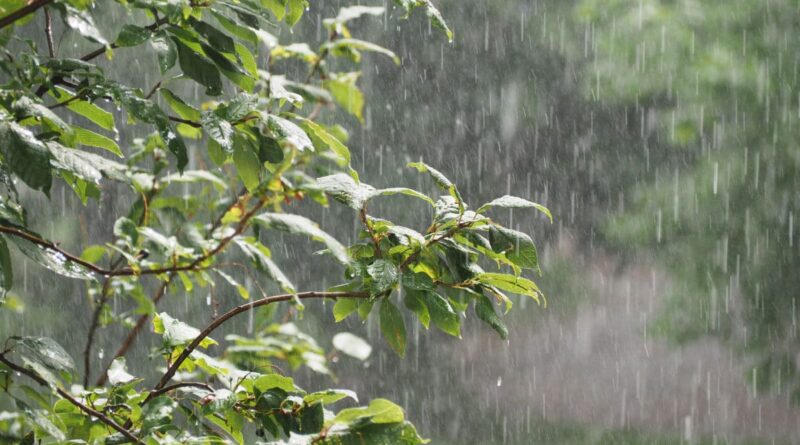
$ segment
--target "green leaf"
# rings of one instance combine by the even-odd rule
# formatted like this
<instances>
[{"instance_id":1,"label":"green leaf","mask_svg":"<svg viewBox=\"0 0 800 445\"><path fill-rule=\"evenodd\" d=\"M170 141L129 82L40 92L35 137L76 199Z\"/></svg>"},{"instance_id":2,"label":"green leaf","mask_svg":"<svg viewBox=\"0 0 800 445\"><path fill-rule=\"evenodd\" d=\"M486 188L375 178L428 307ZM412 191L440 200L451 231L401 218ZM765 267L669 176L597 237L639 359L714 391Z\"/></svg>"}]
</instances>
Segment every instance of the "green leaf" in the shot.
<instances>
[{"instance_id":1,"label":"green leaf","mask_svg":"<svg viewBox=\"0 0 800 445\"><path fill-rule=\"evenodd\" d=\"M165 73L174 66L178 58L178 50L176 45L166 32L162 30L155 33L149 42L156 53L161 74Z\"/></svg>"},{"instance_id":2,"label":"green leaf","mask_svg":"<svg viewBox=\"0 0 800 445\"><path fill-rule=\"evenodd\" d=\"M406 332L402 314L397 307L392 304L386 297L381 302L379 314L380 316L380 329L387 342L400 357L404 357L406 345Z\"/></svg>"},{"instance_id":3,"label":"green leaf","mask_svg":"<svg viewBox=\"0 0 800 445\"><path fill-rule=\"evenodd\" d=\"M350 38L341 38L327 43L322 46L322 49L329 51L335 54L340 51L350 49L354 50L374 52L385 55L393 60L395 64L400 64L400 58L393 52L379 45L366 41Z\"/></svg>"},{"instance_id":4,"label":"green leaf","mask_svg":"<svg viewBox=\"0 0 800 445\"><path fill-rule=\"evenodd\" d=\"M233 138L234 132L232 124L221 117L216 113L212 111L204 111L201 115L201 121L202 127L209 136L213 139L224 149L231 150L233 146Z\"/></svg>"},{"instance_id":5,"label":"green leaf","mask_svg":"<svg viewBox=\"0 0 800 445\"><path fill-rule=\"evenodd\" d=\"M235 53L235 44L233 39L225 33L219 30L205 21L191 20L191 25L199 34L205 38L212 47L221 52L231 54Z\"/></svg>"},{"instance_id":6,"label":"green leaf","mask_svg":"<svg viewBox=\"0 0 800 445\"><path fill-rule=\"evenodd\" d=\"M302 16L304 12L309 6L308 0L287 0L287 12L285 20L289 26L294 26L299 20Z\"/></svg>"},{"instance_id":7,"label":"green leaf","mask_svg":"<svg viewBox=\"0 0 800 445\"><path fill-rule=\"evenodd\" d=\"M361 302L357 299L353 298L339 298L336 302L333 307L333 312L334 318L336 322L341 322L358 309Z\"/></svg>"},{"instance_id":8,"label":"green leaf","mask_svg":"<svg viewBox=\"0 0 800 445\"><path fill-rule=\"evenodd\" d=\"M29 258L38 264L60 275L74 279L91 280L95 279L93 272L78 264L64 257L62 253L50 248L42 247L32 242L22 238L16 237L9 238L19 250Z\"/></svg>"},{"instance_id":9,"label":"green leaf","mask_svg":"<svg viewBox=\"0 0 800 445\"><path fill-rule=\"evenodd\" d=\"M280 375L281 374L272 373L260 376L255 380L253 386L261 392L263 393L276 388L288 392L294 392L298 388L296 388L292 378Z\"/></svg>"},{"instance_id":10,"label":"green leaf","mask_svg":"<svg viewBox=\"0 0 800 445\"><path fill-rule=\"evenodd\" d=\"M149 29L133 25L127 24L122 26L122 28L115 42L118 47L130 47L140 45L149 39L152 33Z\"/></svg>"},{"instance_id":11,"label":"green leaf","mask_svg":"<svg viewBox=\"0 0 800 445\"><path fill-rule=\"evenodd\" d=\"M286 13L286 0L261 0L261 4L265 7L269 9L275 16L277 20L283 20Z\"/></svg>"},{"instance_id":12,"label":"green leaf","mask_svg":"<svg viewBox=\"0 0 800 445\"><path fill-rule=\"evenodd\" d=\"M426 163L419 161L421 162L413 162L408 164L408 166L413 168L422 173L428 173L437 185L442 189L448 192L451 197L455 200L455 204L457 205L459 214L463 214L465 207L463 200L459 192L454 183L453 183L443 174Z\"/></svg>"},{"instance_id":13,"label":"green leaf","mask_svg":"<svg viewBox=\"0 0 800 445\"><path fill-rule=\"evenodd\" d=\"M110 152L120 157L124 157L117 143L113 140L107 137L83 128L75 126L76 127L72 127L75 135L75 141L77 144L94 147L101 148Z\"/></svg>"},{"instance_id":14,"label":"green leaf","mask_svg":"<svg viewBox=\"0 0 800 445\"><path fill-rule=\"evenodd\" d=\"M524 233L498 226L492 226L489 230L489 238L493 252L505 253L506 257L515 264L522 268L535 269L539 267L536 247L531 237Z\"/></svg>"},{"instance_id":15,"label":"green leaf","mask_svg":"<svg viewBox=\"0 0 800 445\"><path fill-rule=\"evenodd\" d=\"M345 398L349 398L357 402L358 400L356 393L350 390L338 389L329 389L309 394L303 397L303 400L305 404L321 403L325 405L330 405Z\"/></svg>"},{"instance_id":16,"label":"green leaf","mask_svg":"<svg viewBox=\"0 0 800 445\"><path fill-rule=\"evenodd\" d=\"M242 285L229 275L217 269L216 272L226 281L233 287L237 289L237 291L242 298L246 300L250 299L250 294L246 287Z\"/></svg>"},{"instance_id":17,"label":"green leaf","mask_svg":"<svg viewBox=\"0 0 800 445\"><path fill-rule=\"evenodd\" d=\"M458 314L453 309L448 300L437 293L428 291L423 293L422 298L426 305L429 311L431 319L435 326L444 332L457 337L461 336L460 328L461 322Z\"/></svg>"},{"instance_id":18,"label":"green leaf","mask_svg":"<svg viewBox=\"0 0 800 445\"><path fill-rule=\"evenodd\" d=\"M478 318L485 322L495 330L504 341L508 338L508 329L505 324L496 313L495 309L490 299L484 295L482 295L475 301L475 311Z\"/></svg>"},{"instance_id":19,"label":"green leaf","mask_svg":"<svg viewBox=\"0 0 800 445\"><path fill-rule=\"evenodd\" d=\"M0 122L0 151L3 155L3 164L14 174L30 187L48 193L52 182L52 175L50 165L50 154L45 145L35 137L33 133L18 124L7 122Z\"/></svg>"},{"instance_id":20,"label":"green leaf","mask_svg":"<svg viewBox=\"0 0 800 445\"><path fill-rule=\"evenodd\" d=\"M414 427L410 422L405 421L394 423L381 423L379 424L369 423L362 425L353 425L350 429L329 432L323 440L316 442L317 445L350 445L373 444L412 445L418 445L430 442L421 438Z\"/></svg>"},{"instance_id":21,"label":"green leaf","mask_svg":"<svg viewBox=\"0 0 800 445\"><path fill-rule=\"evenodd\" d=\"M340 411L330 423L348 425L359 423L363 423L359 421L368 421L374 424L383 424L404 422L404 414L402 408L388 400L379 398L371 401L367 407L349 408Z\"/></svg>"},{"instance_id":22,"label":"green leaf","mask_svg":"<svg viewBox=\"0 0 800 445\"><path fill-rule=\"evenodd\" d=\"M205 94L211 96L217 96L222 94L222 83L219 70L214 63L211 62L202 55L185 45L180 39L171 38L177 47L178 57L178 61L184 74L198 83L206 87Z\"/></svg>"},{"instance_id":23,"label":"green leaf","mask_svg":"<svg viewBox=\"0 0 800 445\"><path fill-rule=\"evenodd\" d=\"M158 184L165 186L174 183L188 183L207 182L213 185L216 190L223 191L228 189L228 185L226 182L216 175L207 170L189 170L182 173L175 173L165 176L158 180Z\"/></svg>"},{"instance_id":24,"label":"green leaf","mask_svg":"<svg viewBox=\"0 0 800 445\"><path fill-rule=\"evenodd\" d=\"M416 290L431 291L436 290L436 285L433 281L427 274L418 272L411 272L407 273L404 273L402 277L402 283L405 288Z\"/></svg>"},{"instance_id":25,"label":"green leaf","mask_svg":"<svg viewBox=\"0 0 800 445\"><path fill-rule=\"evenodd\" d=\"M260 174L262 167L260 160L252 148L250 144L237 142L233 147L233 161L237 169L237 173L247 189L251 191L255 190L258 186L260 182Z\"/></svg>"},{"instance_id":26,"label":"green leaf","mask_svg":"<svg viewBox=\"0 0 800 445\"><path fill-rule=\"evenodd\" d=\"M107 372L108 380L111 385L115 386L132 382L137 378L127 372L126 361L125 357L117 357L112 362Z\"/></svg>"},{"instance_id":27,"label":"green leaf","mask_svg":"<svg viewBox=\"0 0 800 445\"><path fill-rule=\"evenodd\" d=\"M433 4L430 0L395 0L395 3L403 8L406 12L406 17L414 9L420 7L424 7L427 16L431 24L435 27L444 31L447 36L448 40L452 42L453 38L453 33L444 20L440 12Z\"/></svg>"},{"instance_id":28,"label":"green leaf","mask_svg":"<svg viewBox=\"0 0 800 445\"><path fill-rule=\"evenodd\" d=\"M96 105L84 100L73 100L74 95L62 88L57 87L50 90L50 95L56 98L61 102L71 101L65 106L71 111L84 117L105 130L112 131L116 131L115 123L113 114L106 111Z\"/></svg>"},{"instance_id":29,"label":"green leaf","mask_svg":"<svg viewBox=\"0 0 800 445\"><path fill-rule=\"evenodd\" d=\"M33 117L44 120L61 131L62 136L72 137L72 127L65 122L51 110L42 104L34 101L27 97L21 97L12 104L12 108L19 117Z\"/></svg>"},{"instance_id":30,"label":"green leaf","mask_svg":"<svg viewBox=\"0 0 800 445\"><path fill-rule=\"evenodd\" d=\"M258 45L258 38L255 32L247 27L241 25L217 12L212 10L211 13L216 18L220 25L233 35L253 45Z\"/></svg>"},{"instance_id":31,"label":"green leaf","mask_svg":"<svg viewBox=\"0 0 800 445\"><path fill-rule=\"evenodd\" d=\"M102 178L108 178L127 183L128 179L126 175L127 167L119 163L107 159L101 156L75 149L70 149L54 142L48 142L46 145L52 156L51 162L52 166L60 170L66 171L90 183L99 183Z\"/></svg>"},{"instance_id":32,"label":"green leaf","mask_svg":"<svg viewBox=\"0 0 800 445\"><path fill-rule=\"evenodd\" d=\"M84 37L97 43L103 45L108 45L107 41L98 30L90 13L88 10L79 10L69 5L64 5L62 9L62 14L65 24L70 28L76 31Z\"/></svg>"},{"instance_id":33,"label":"green leaf","mask_svg":"<svg viewBox=\"0 0 800 445\"><path fill-rule=\"evenodd\" d=\"M301 152L308 150L313 151L313 144L308 136L299 126L288 120L278 116L269 114L262 115L269 125L270 128L281 136L281 141Z\"/></svg>"},{"instance_id":34,"label":"green leaf","mask_svg":"<svg viewBox=\"0 0 800 445\"><path fill-rule=\"evenodd\" d=\"M90 246L84 249L80 256L82 260L92 263L95 263L99 261L105 256L106 252L106 247L99 245L93 245L95 246Z\"/></svg>"},{"instance_id":35,"label":"green leaf","mask_svg":"<svg viewBox=\"0 0 800 445\"><path fill-rule=\"evenodd\" d=\"M418 291L411 290L407 290L404 294L404 303L407 308L416 314L421 324L428 330L431 318L429 310L422 297L423 293Z\"/></svg>"},{"instance_id":36,"label":"green leaf","mask_svg":"<svg viewBox=\"0 0 800 445\"><path fill-rule=\"evenodd\" d=\"M401 194L415 197L424 200L433 206L433 200L421 193L411 189L399 187L384 189L376 189L370 185L356 181L351 176L340 173L323 177L317 178L316 182L316 186L325 192L329 194L336 200L354 209L358 210L362 209L367 201L372 198L378 196Z\"/></svg>"},{"instance_id":37,"label":"green leaf","mask_svg":"<svg viewBox=\"0 0 800 445\"><path fill-rule=\"evenodd\" d=\"M201 112L184 101L169 90L162 88L159 92L169 105L181 118L193 121L201 121Z\"/></svg>"},{"instance_id":38,"label":"green leaf","mask_svg":"<svg viewBox=\"0 0 800 445\"><path fill-rule=\"evenodd\" d=\"M298 215L273 213L264 213L254 217L254 221L270 228L308 236L317 241L324 243L334 257L342 263L348 264L350 261L346 248L334 238L319 228L317 224L306 218Z\"/></svg>"},{"instance_id":39,"label":"green leaf","mask_svg":"<svg viewBox=\"0 0 800 445\"><path fill-rule=\"evenodd\" d=\"M154 331L158 334L162 334L165 346L170 347L185 346L192 342L201 332L197 329L170 316L164 312L162 312L153 316ZM218 343L210 337L206 337L200 342L199 346L205 348Z\"/></svg>"},{"instance_id":40,"label":"green leaf","mask_svg":"<svg viewBox=\"0 0 800 445\"><path fill-rule=\"evenodd\" d=\"M73 360L67 352L56 342L53 339L45 337L12 337L17 343L15 351L19 353L23 360L26 368L31 369L50 383L57 385L60 377L69 382L75 369L75 365Z\"/></svg>"},{"instance_id":41,"label":"green leaf","mask_svg":"<svg viewBox=\"0 0 800 445\"><path fill-rule=\"evenodd\" d=\"M396 266L392 263L382 259L378 259L368 266L367 269L368 274L372 277L372 284L371 291L373 295L379 294L391 289L397 283L399 274Z\"/></svg>"},{"instance_id":42,"label":"green leaf","mask_svg":"<svg viewBox=\"0 0 800 445\"><path fill-rule=\"evenodd\" d=\"M357 118L360 122L364 123L363 115L364 99L362 92L356 87L355 82L359 73L350 73L349 75L341 76L331 76L331 78L323 82L323 87L329 91L336 102L346 111Z\"/></svg>"},{"instance_id":43,"label":"green leaf","mask_svg":"<svg viewBox=\"0 0 800 445\"><path fill-rule=\"evenodd\" d=\"M325 19L324 23L327 27L335 23L342 24L365 15L379 16L384 14L386 8L379 6L365 6L357 5L353 6L341 7L335 19Z\"/></svg>"},{"instance_id":44,"label":"green leaf","mask_svg":"<svg viewBox=\"0 0 800 445\"><path fill-rule=\"evenodd\" d=\"M472 278L472 280L484 285L494 286L502 290L531 297L538 303L542 294L537 285L532 281L525 278L512 275L497 273L479 273Z\"/></svg>"},{"instance_id":45,"label":"green leaf","mask_svg":"<svg viewBox=\"0 0 800 445\"><path fill-rule=\"evenodd\" d=\"M350 151L342 142L320 125L308 119L304 119L302 125L307 128L305 129L314 135L328 147L333 152L342 160L338 163L342 166L346 166L350 165L351 159Z\"/></svg>"},{"instance_id":46,"label":"green leaf","mask_svg":"<svg viewBox=\"0 0 800 445\"><path fill-rule=\"evenodd\" d=\"M201 43L202 50L215 65L219 68L220 72L245 91L252 92L256 81L251 77L243 69L240 65L234 63L222 53L205 43Z\"/></svg>"},{"instance_id":47,"label":"green leaf","mask_svg":"<svg viewBox=\"0 0 800 445\"><path fill-rule=\"evenodd\" d=\"M540 204L517 197L508 195L505 195L479 207L476 213L481 213L493 207L512 208L534 208L545 214L549 219L552 224L553 218L551 212L544 206Z\"/></svg>"},{"instance_id":48,"label":"green leaf","mask_svg":"<svg viewBox=\"0 0 800 445\"><path fill-rule=\"evenodd\" d=\"M372 347L363 339L353 334L346 332L335 334L332 340L332 343L335 348L345 354L362 361L366 360L370 355L372 351ZM355 299L341 299L338 301L344 301L349 300L358 303L359 301Z\"/></svg>"},{"instance_id":49,"label":"green leaf","mask_svg":"<svg viewBox=\"0 0 800 445\"><path fill-rule=\"evenodd\" d=\"M374 187L363 183L357 183L352 177L345 174L335 174L333 175L317 178L316 182L316 186L325 192L329 194L336 200L356 210L362 209L370 197L375 196L377 191Z\"/></svg>"}]
</instances>

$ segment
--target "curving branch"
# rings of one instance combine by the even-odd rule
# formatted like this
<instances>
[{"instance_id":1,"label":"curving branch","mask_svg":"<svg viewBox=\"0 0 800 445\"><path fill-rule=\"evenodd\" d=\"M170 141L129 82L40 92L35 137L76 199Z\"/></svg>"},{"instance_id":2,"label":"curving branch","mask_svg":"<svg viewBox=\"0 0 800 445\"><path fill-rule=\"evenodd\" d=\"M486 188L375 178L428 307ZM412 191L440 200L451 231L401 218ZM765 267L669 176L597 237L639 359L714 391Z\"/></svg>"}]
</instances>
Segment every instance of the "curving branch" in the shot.
<instances>
[{"instance_id":1,"label":"curving branch","mask_svg":"<svg viewBox=\"0 0 800 445\"><path fill-rule=\"evenodd\" d=\"M249 221L266 203L266 198L261 198L251 211L243 216L234 232L221 240L217 246L194 259L188 264L137 270L129 267L116 269L112 268L108 269L98 266L62 249L58 245L26 231L13 227L0 225L0 232L9 235L24 239L40 246L57 252L66 259L79 265L101 276L109 277L153 275L186 271L201 271L209 268L200 265L224 249L234 238L242 233L248 226Z\"/></svg>"},{"instance_id":2,"label":"curving branch","mask_svg":"<svg viewBox=\"0 0 800 445\"><path fill-rule=\"evenodd\" d=\"M370 293L366 291L350 292L345 291L329 292L310 291L293 294L283 294L267 297L238 306L225 313L216 319L207 327L190 343L186 347L170 366L151 392L142 404L145 404L154 397L157 392L163 389L172 378L182 364L200 344L203 340L209 336L213 331L232 318L238 315L249 311L257 307L263 306L278 302L287 301L295 299L308 299L319 298L326 299L349 298L360 298L364 299L372 297Z\"/></svg>"},{"instance_id":3,"label":"curving branch","mask_svg":"<svg viewBox=\"0 0 800 445\"><path fill-rule=\"evenodd\" d=\"M1 18L0 19L0 30L8 26L43 7L53 2L55 0L36 0L29 3L25 6Z\"/></svg>"},{"instance_id":4,"label":"curving branch","mask_svg":"<svg viewBox=\"0 0 800 445\"><path fill-rule=\"evenodd\" d=\"M135 443L140 444L144 443L127 429L120 425L115 421L104 414L82 403L63 389L57 387L56 390L59 395L88 415L97 419L104 423L124 436ZM0 361L14 371L27 376L42 386L48 386L48 382L32 371L16 364L7 359L4 354L0 354Z\"/></svg>"},{"instance_id":5,"label":"curving branch","mask_svg":"<svg viewBox=\"0 0 800 445\"><path fill-rule=\"evenodd\" d=\"M156 397L165 393L181 388L189 387L193 387L203 389L213 394L214 390L209 384L198 382L180 382L175 384L164 387L151 393Z\"/></svg>"}]
</instances>

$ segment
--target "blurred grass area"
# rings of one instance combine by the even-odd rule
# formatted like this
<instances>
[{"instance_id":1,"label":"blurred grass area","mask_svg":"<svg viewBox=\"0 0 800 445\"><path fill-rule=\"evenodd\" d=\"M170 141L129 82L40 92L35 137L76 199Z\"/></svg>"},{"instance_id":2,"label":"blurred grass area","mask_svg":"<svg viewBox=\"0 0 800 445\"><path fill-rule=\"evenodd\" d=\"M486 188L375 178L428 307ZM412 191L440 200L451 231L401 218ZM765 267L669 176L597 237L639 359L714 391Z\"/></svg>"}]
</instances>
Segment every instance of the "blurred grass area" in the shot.
<instances>
[{"instance_id":1,"label":"blurred grass area","mask_svg":"<svg viewBox=\"0 0 800 445\"><path fill-rule=\"evenodd\" d=\"M753 439L749 440L734 440L727 438L709 436L691 440L687 440L676 434L660 434L630 429L624 429L610 430L576 424L551 422L532 425L530 433L522 434L518 433L514 436L526 436L520 439L505 440L501 437L475 442L484 445L769 445L779 445L783 443L770 440ZM440 441L433 438L431 445L456 445L456 442Z\"/></svg>"}]
</instances>

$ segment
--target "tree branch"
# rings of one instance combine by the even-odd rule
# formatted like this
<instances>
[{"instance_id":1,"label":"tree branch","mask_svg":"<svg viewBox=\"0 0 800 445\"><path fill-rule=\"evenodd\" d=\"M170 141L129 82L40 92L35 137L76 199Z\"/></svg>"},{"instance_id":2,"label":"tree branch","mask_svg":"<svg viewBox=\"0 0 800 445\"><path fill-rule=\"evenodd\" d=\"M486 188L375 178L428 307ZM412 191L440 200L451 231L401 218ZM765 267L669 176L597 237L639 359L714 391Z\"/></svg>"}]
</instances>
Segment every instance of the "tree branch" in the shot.
<instances>
[{"instance_id":1,"label":"tree branch","mask_svg":"<svg viewBox=\"0 0 800 445\"><path fill-rule=\"evenodd\" d=\"M57 386L56 390L59 395L77 407L86 414L99 420L123 435L130 440L138 444L143 444L142 441L128 430L104 414L85 405L73 397L73 396ZM48 382L32 371L27 369L12 362L7 359L4 354L0 354L0 361L11 369L30 378L42 386L48 386Z\"/></svg>"},{"instance_id":2,"label":"tree branch","mask_svg":"<svg viewBox=\"0 0 800 445\"><path fill-rule=\"evenodd\" d=\"M94 339L94 335L99 326L100 317L103 309L111 294L111 277L107 277L104 281L101 291L101 296L95 308L89 330L87 335L87 339L84 350L84 376L83 383L84 387L88 387L88 382L90 378L91 354ZM116 269L122 263L123 257L118 256L111 266L112 269Z\"/></svg>"},{"instance_id":3,"label":"tree branch","mask_svg":"<svg viewBox=\"0 0 800 445\"><path fill-rule=\"evenodd\" d=\"M53 2L55 0L34 0L34 1L0 19L0 30L10 25L24 17Z\"/></svg>"},{"instance_id":4,"label":"tree branch","mask_svg":"<svg viewBox=\"0 0 800 445\"><path fill-rule=\"evenodd\" d=\"M382 253L380 248L379 241L370 224L367 215L366 205L365 203L359 212L359 218L362 223L365 227L374 245L375 254L377 258L382 258Z\"/></svg>"},{"instance_id":5,"label":"tree branch","mask_svg":"<svg viewBox=\"0 0 800 445\"><path fill-rule=\"evenodd\" d=\"M234 233L227 237L223 238L215 248L196 258L188 264L139 270L135 270L129 267L118 269L106 269L84 260L77 256L62 249L55 244L23 230L6 226L0 226L0 232L24 239L38 245L59 253L67 260L71 261L93 272L105 277L131 276L154 275L184 271L197 271L207 269L199 265L221 251L234 239L246 229L249 221L255 214L267 202L263 197L256 206L243 217Z\"/></svg>"},{"instance_id":6,"label":"tree branch","mask_svg":"<svg viewBox=\"0 0 800 445\"><path fill-rule=\"evenodd\" d=\"M52 59L56 57L55 48L52 31L52 20L51 15L49 9L45 8L45 31L48 50L49 55Z\"/></svg>"},{"instance_id":7,"label":"tree branch","mask_svg":"<svg viewBox=\"0 0 800 445\"><path fill-rule=\"evenodd\" d=\"M165 387L183 363L200 344L204 339L225 322L238 315L251 310L257 307L268 305L272 303L292 300L296 298L301 299L323 298L325 299L348 298L368 298L372 295L367 291L355 292L321 292L312 291L293 294L284 294L267 297L238 306L225 313L216 319L197 336L182 352L170 366L143 403L144 404L153 398L155 393Z\"/></svg>"},{"instance_id":8,"label":"tree branch","mask_svg":"<svg viewBox=\"0 0 800 445\"><path fill-rule=\"evenodd\" d=\"M213 388L207 384L199 382L182 382L166 386L158 390L152 392L154 398L162 394L172 391L176 389L187 387L194 387L204 389L210 392L214 392Z\"/></svg>"}]
</instances>

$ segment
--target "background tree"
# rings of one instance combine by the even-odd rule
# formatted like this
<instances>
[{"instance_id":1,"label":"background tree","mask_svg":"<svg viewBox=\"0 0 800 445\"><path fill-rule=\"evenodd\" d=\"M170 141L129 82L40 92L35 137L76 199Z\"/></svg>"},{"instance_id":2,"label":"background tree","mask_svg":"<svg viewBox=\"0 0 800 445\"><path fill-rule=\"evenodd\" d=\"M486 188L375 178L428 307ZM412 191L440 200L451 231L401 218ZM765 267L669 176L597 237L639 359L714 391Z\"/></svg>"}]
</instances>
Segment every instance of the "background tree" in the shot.
<instances>
[{"instance_id":1,"label":"background tree","mask_svg":"<svg viewBox=\"0 0 800 445\"><path fill-rule=\"evenodd\" d=\"M533 208L550 216L549 210L531 201L506 195L471 210L454 183L427 163L410 163L445 193L436 200L407 187L375 188L361 182L350 164L346 130L323 119L326 109L336 106L364 122L364 99L353 67L367 51L400 61L392 51L353 36L349 27L362 16L384 16L384 7L345 7L322 23L327 38L314 49L306 42L282 42L265 28L296 25L309 5L305 0L98 3L103 8L119 8L131 18L125 23L114 23L116 39L96 25L91 1L38 1L13 3L1 9L3 86L0 101L0 156L4 194L0 212L2 287L6 307L14 307L14 261L8 243L34 262L62 276L83 281L92 307L80 370L58 342L47 337L9 337L0 356L4 404L15 408L0 424L11 442L133 443L244 442L251 434L278 441L291 437L292 443L423 443L397 404L377 398L365 406L328 411L332 404L356 395L344 390L303 391L279 366L330 373L324 351L289 320L303 311L303 299L332 299L334 319L377 317L386 342L402 356L407 348L404 314L413 314L420 323L459 337L463 312L470 308L504 338L508 333L494 306L512 307L505 291L543 301L535 282L521 276L523 269L539 270L537 254L531 237L497 223L485 214L495 208ZM27 221L25 207L38 193L50 196L64 182L85 205L104 196L127 196L131 206L113 225L113 237L83 247L81 255L39 234L44 221ZM281 231L322 243L322 255L345 267L345 283L320 291L299 291L271 255L283 246ZM428 207L431 223L415 230L367 213L367 202L386 195L407 195ZM304 215L316 204L327 205L330 197L350 207L361 227L347 248ZM150 321L162 340L152 352L166 360L154 385L129 373L124 358ZM159 310L157 305L171 293L207 292L211 322L201 331ZM137 75L130 85L105 73L113 66L141 67L126 51L156 60L159 75ZM241 318L249 313L248 336L226 335L224 349L213 356L201 351L219 344L212 336L224 323ZM115 328L125 334L112 357L95 357L93 345L100 329ZM419 7L449 39L453 36L437 9L427 0L396 2L406 15ZM371 347L351 334L341 333L332 342L340 352L364 359ZM55 28L97 46L82 55L61 51L54 38ZM222 312L217 294L235 292L246 302ZM120 144L132 126L155 129L153 134ZM45 25L33 27L40 40L29 38L35 19ZM283 290L269 297L268 286ZM275 309L277 302L287 302L286 310ZM486 272L489 265L509 271ZM303 253L303 261L318 261Z\"/></svg>"},{"instance_id":2,"label":"background tree","mask_svg":"<svg viewBox=\"0 0 800 445\"><path fill-rule=\"evenodd\" d=\"M798 114L796 62L797 6L789 1L763 2L744 0L724 3L704 2L677 3L664 1L618 2L581 1L575 12L576 21L591 31L586 42L573 47L573 56L588 50L584 89L587 95L606 102L633 105L642 117L641 131L649 136L641 150L674 152L677 162L651 164L653 177L644 188L627 193L628 209L608 223L605 232L618 245L650 249L668 265L678 279L670 305L659 325L659 330L682 342L710 333L728 339L754 363L748 377L759 388L793 392L793 398L798 399L796 290L800 284L795 270L800 266L797 226L800 154L796 146Z\"/></svg>"}]
</instances>

